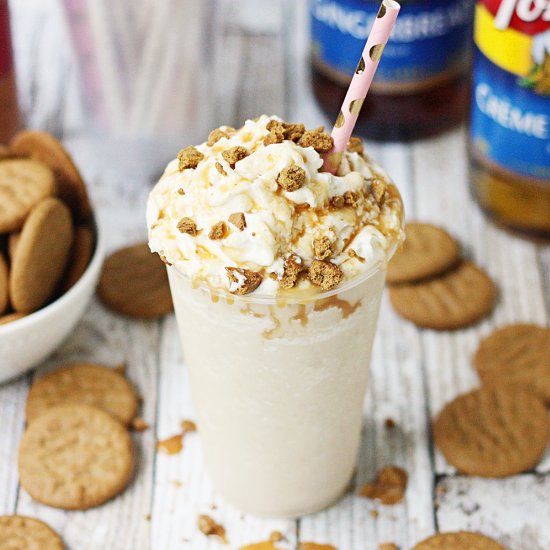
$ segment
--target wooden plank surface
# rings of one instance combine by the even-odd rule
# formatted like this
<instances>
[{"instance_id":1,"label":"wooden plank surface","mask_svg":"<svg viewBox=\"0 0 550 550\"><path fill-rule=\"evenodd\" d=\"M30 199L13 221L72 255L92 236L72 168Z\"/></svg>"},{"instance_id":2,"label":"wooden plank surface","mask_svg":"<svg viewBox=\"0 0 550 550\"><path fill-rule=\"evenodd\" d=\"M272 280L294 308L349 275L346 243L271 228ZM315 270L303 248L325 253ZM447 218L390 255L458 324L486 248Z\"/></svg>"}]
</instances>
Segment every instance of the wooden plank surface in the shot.
<instances>
[{"instance_id":1,"label":"wooden plank surface","mask_svg":"<svg viewBox=\"0 0 550 550\"><path fill-rule=\"evenodd\" d=\"M280 546L285 550L296 549L299 541L334 544L339 550L376 550L380 542L394 542L403 550L436 530L477 529L495 537L512 550L536 550L550 548L548 495L550 452L535 471L501 481L459 476L432 445L431 420L448 400L480 383L470 363L480 337L503 324L522 320L548 324L550 309L550 247L515 238L489 224L472 201L467 186L464 128L443 136L409 146L368 144L367 150L386 167L402 191L408 218L439 223L460 239L465 255L479 263L498 283L501 297L493 315L473 328L451 333L420 330L395 315L385 295L373 355L371 376L365 408L365 427L357 473L348 494L331 509L294 521L257 519L226 506L216 495L203 468L198 435L190 434L180 455L168 456L155 453L155 441L177 433L182 419L194 417L189 385L173 315L159 322L132 322L109 313L95 300L71 338L35 374L39 375L61 362L90 358L113 365L124 360L128 365L128 375L144 397L142 415L152 428L135 436L139 465L134 481L121 497L92 511L64 513L33 502L17 482L16 461L18 442L24 428L24 404L31 374L0 387L0 514L18 512L43 518L63 535L69 549L211 549L223 547L196 530L197 515L206 512L226 526L230 549L266 539L274 529L283 532L286 538ZM90 185L108 250L146 239L143 211L149 185L160 167L148 168L140 158L127 158L110 143L93 143L81 136L82 112L78 103L77 75L59 0L39 0L31 2L11 2L20 94L28 123L63 135ZM212 15L204 24L214 38L206 45L205 61L211 84L208 97L212 108L204 109L202 125L209 128L222 124L240 125L244 119L267 111L313 126L332 123L315 105L308 80L307 2L256 0L208 0L203 14ZM404 467L411 476L404 503L386 508L356 495L360 487L387 463ZM396 421L393 431L384 427L387 417Z\"/></svg>"}]
</instances>

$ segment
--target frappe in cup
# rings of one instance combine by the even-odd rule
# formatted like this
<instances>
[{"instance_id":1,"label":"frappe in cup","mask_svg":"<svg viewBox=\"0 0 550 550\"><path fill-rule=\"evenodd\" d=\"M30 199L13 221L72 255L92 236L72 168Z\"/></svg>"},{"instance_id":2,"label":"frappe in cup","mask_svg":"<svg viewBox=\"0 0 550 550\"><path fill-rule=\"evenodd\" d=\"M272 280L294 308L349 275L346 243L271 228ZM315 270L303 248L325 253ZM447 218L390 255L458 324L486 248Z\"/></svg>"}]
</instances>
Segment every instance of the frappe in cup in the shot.
<instances>
[{"instance_id":1,"label":"frappe in cup","mask_svg":"<svg viewBox=\"0 0 550 550\"><path fill-rule=\"evenodd\" d=\"M169 165L149 197L147 211L150 248L166 262L207 470L220 495L243 511L262 516L295 517L321 510L341 496L350 482L357 459L370 357L388 261L403 238L403 215L401 197L386 173L364 153L361 141L353 137L335 175L322 170L323 156L332 146L332 138L321 129L305 130L302 124L287 124L278 118L264 115L236 129L223 126L211 132L207 142L183 149Z\"/></svg>"}]
</instances>

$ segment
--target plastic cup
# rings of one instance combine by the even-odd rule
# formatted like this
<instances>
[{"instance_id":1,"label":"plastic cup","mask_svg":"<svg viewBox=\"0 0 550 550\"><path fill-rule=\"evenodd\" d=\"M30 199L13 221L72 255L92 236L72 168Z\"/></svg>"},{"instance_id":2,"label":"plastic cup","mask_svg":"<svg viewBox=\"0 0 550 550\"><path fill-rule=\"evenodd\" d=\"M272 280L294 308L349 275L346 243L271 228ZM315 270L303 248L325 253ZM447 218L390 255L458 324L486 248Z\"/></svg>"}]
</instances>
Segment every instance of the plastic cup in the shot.
<instances>
[{"instance_id":1,"label":"plastic cup","mask_svg":"<svg viewBox=\"0 0 550 550\"><path fill-rule=\"evenodd\" d=\"M218 294L207 288L193 286L187 278L173 267L167 267L198 423L207 469L216 489L226 501L251 514L273 517L296 517L322 510L340 497L348 486L356 465L361 432L363 403L368 378L371 353L385 277L385 265L381 265L331 291L294 297L290 299Z\"/></svg>"}]
</instances>

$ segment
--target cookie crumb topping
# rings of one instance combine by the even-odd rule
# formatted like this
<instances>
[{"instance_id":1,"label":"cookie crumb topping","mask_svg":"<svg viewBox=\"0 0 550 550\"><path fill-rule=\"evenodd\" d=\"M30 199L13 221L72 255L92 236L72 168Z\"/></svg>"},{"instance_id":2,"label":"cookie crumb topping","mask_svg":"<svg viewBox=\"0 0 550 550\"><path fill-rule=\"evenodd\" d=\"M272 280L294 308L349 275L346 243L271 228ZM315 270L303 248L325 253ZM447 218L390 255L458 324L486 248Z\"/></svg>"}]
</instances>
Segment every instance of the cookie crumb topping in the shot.
<instances>
[{"instance_id":1,"label":"cookie crumb topping","mask_svg":"<svg viewBox=\"0 0 550 550\"><path fill-rule=\"evenodd\" d=\"M347 146L347 150L350 152L354 152L359 154L362 155L364 154L364 147L362 139L356 136L351 136Z\"/></svg>"},{"instance_id":2,"label":"cookie crumb topping","mask_svg":"<svg viewBox=\"0 0 550 550\"><path fill-rule=\"evenodd\" d=\"M178 157L179 163L178 168L180 172L186 169L195 169L198 165L200 161L204 159L204 155L193 146L189 146L178 153Z\"/></svg>"},{"instance_id":3,"label":"cookie crumb topping","mask_svg":"<svg viewBox=\"0 0 550 550\"><path fill-rule=\"evenodd\" d=\"M223 176L227 176L227 173L223 167L219 162L216 162L215 165L216 170Z\"/></svg>"},{"instance_id":4,"label":"cookie crumb topping","mask_svg":"<svg viewBox=\"0 0 550 550\"><path fill-rule=\"evenodd\" d=\"M243 231L246 227L246 221L245 214L241 212L238 212L231 214L228 219L229 222L234 225L240 230L238 231Z\"/></svg>"},{"instance_id":5,"label":"cookie crumb topping","mask_svg":"<svg viewBox=\"0 0 550 550\"><path fill-rule=\"evenodd\" d=\"M312 284L318 286L324 290L330 290L336 287L342 281L343 275L341 269L336 265L330 262L317 259L313 261L308 270L308 277Z\"/></svg>"},{"instance_id":6,"label":"cookie crumb topping","mask_svg":"<svg viewBox=\"0 0 550 550\"><path fill-rule=\"evenodd\" d=\"M305 131L299 140L298 144L303 147L312 147L319 153L327 153L333 148L333 138L328 134L322 131L322 127L315 130L309 130Z\"/></svg>"},{"instance_id":7,"label":"cookie crumb topping","mask_svg":"<svg viewBox=\"0 0 550 550\"><path fill-rule=\"evenodd\" d=\"M239 295L245 295L254 291L262 282L262 276L261 274L244 268L226 267L227 276L229 280L229 290L232 294Z\"/></svg>"},{"instance_id":8,"label":"cookie crumb topping","mask_svg":"<svg viewBox=\"0 0 550 550\"><path fill-rule=\"evenodd\" d=\"M180 195L185 195L185 192L183 188L178 188L177 193Z\"/></svg>"},{"instance_id":9,"label":"cookie crumb topping","mask_svg":"<svg viewBox=\"0 0 550 550\"><path fill-rule=\"evenodd\" d=\"M371 182L369 190L371 194L375 200L380 207L382 205L386 189L385 183L379 179L375 179Z\"/></svg>"},{"instance_id":10,"label":"cookie crumb topping","mask_svg":"<svg viewBox=\"0 0 550 550\"><path fill-rule=\"evenodd\" d=\"M222 156L228 163L233 170L237 162L245 158L249 154L246 148L239 146L234 147L222 152Z\"/></svg>"},{"instance_id":11,"label":"cookie crumb topping","mask_svg":"<svg viewBox=\"0 0 550 550\"><path fill-rule=\"evenodd\" d=\"M290 192L295 191L299 189L305 184L306 178L306 174L304 169L298 166L294 165L283 169L279 174L277 178L277 184L285 190Z\"/></svg>"},{"instance_id":12,"label":"cookie crumb topping","mask_svg":"<svg viewBox=\"0 0 550 550\"><path fill-rule=\"evenodd\" d=\"M226 237L228 233L228 229L226 223L221 221L213 225L209 233L209 238L213 240L218 240L222 239Z\"/></svg>"},{"instance_id":13,"label":"cookie crumb topping","mask_svg":"<svg viewBox=\"0 0 550 550\"><path fill-rule=\"evenodd\" d=\"M192 236L196 236L198 232L196 223L192 219L188 217L184 217L178 222L177 227L180 232L188 234Z\"/></svg>"},{"instance_id":14,"label":"cookie crumb topping","mask_svg":"<svg viewBox=\"0 0 550 550\"><path fill-rule=\"evenodd\" d=\"M199 515L197 524L200 531L207 536L218 536L225 545L229 541L227 541L225 529L222 525L218 524L214 519L207 515Z\"/></svg>"},{"instance_id":15,"label":"cookie crumb topping","mask_svg":"<svg viewBox=\"0 0 550 550\"><path fill-rule=\"evenodd\" d=\"M303 261L297 254L292 254L287 257L285 261L283 273L280 279L279 284L280 288L284 290L290 289L294 287L300 273L304 268Z\"/></svg>"},{"instance_id":16,"label":"cookie crumb topping","mask_svg":"<svg viewBox=\"0 0 550 550\"><path fill-rule=\"evenodd\" d=\"M324 260L330 257L333 252L330 239L325 236L313 240L313 247L315 258L320 260Z\"/></svg>"},{"instance_id":17,"label":"cookie crumb topping","mask_svg":"<svg viewBox=\"0 0 550 550\"><path fill-rule=\"evenodd\" d=\"M211 147L212 146L218 141L223 138L229 138L228 134L219 128L218 128L211 131L208 136L207 145Z\"/></svg>"}]
</instances>

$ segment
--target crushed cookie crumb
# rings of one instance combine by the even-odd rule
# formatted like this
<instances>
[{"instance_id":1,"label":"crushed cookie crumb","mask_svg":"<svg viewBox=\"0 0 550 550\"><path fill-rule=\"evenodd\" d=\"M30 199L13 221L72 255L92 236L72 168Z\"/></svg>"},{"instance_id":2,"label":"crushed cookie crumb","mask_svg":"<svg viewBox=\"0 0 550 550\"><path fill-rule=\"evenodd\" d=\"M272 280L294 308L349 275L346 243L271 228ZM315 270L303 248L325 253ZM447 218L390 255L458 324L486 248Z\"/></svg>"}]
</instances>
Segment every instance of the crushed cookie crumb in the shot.
<instances>
[{"instance_id":1,"label":"crushed cookie crumb","mask_svg":"<svg viewBox=\"0 0 550 550\"><path fill-rule=\"evenodd\" d=\"M148 423L145 422L143 418L139 417L135 417L132 421L131 426L133 430L137 432L141 432L145 431L150 427Z\"/></svg>"},{"instance_id":2,"label":"crushed cookie crumb","mask_svg":"<svg viewBox=\"0 0 550 550\"><path fill-rule=\"evenodd\" d=\"M168 261L165 255L161 254L159 254L159 256L162 262L166 265L171 266L172 264L172 263Z\"/></svg>"},{"instance_id":3,"label":"crushed cookie crumb","mask_svg":"<svg viewBox=\"0 0 550 550\"><path fill-rule=\"evenodd\" d=\"M195 147L190 146L178 152L178 157L179 163L178 168L180 172L184 170L189 168L194 169L198 166L199 162L204 158L204 155L198 151Z\"/></svg>"},{"instance_id":4,"label":"crushed cookie crumb","mask_svg":"<svg viewBox=\"0 0 550 550\"><path fill-rule=\"evenodd\" d=\"M299 140L298 144L303 147L312 147L319 153L327 153L333 148L333 138L328 134L322 131L321 127L317 129L305 131Z\"/></svg>"},{"instance_id":5,"label":"crushed cookie crumb","mask_svg":"<svg viewBox=\"0 0 550 550\"><path fill-rule=\"evenodd\" d=\"M183 188L178 188L177 193L180 195L185 195L185 192Z\"/></svg>"},{"instance_id":6,"label":"crushed cookie crumb","mask_svg":"<svg viewBox=\"0 0 550 550\"><path fill-rule=\"evenodd\" d=\"M299 274L304 268L302 259L296 254L290 254L285 260L283 273L279 282L280 288L286 290L293 288L295 285Z\"/></svg>"},{"instance_id":7,"label":"crushed cookie crumb","mask_svg":"<svg viewBox=\"0 0 550 550\"><path fill-rule=\"evenodd\" d=\"M371 182L369 190L374 199L380 207L383 203L386 190L386 185L381 179L375 179Z\"/></svg>"},{"instance_id":8,"label":"crushed cookie crumb","mask_svg":"<svg viewBox=\"0 0 550 550\"><path fill-rule=\"evenodd\" d=\"M266 146L277 143L282 143L284 140L284 134L281 132L272 131L264 138L263 142L264 146Z\"/></svg>"},{"instance_id":9,"label":"crushed cookie crumb","mask_svg":"<svg viewBox=\"0 0 550 550\"><path fill-rule=\"evenodd\" d=\"M239 161L245 158L249 154L246 148L240 146L236 146L222 152L222 156L229 164L232 169L235 168L235 164Z\"/></svg>"},{"instance_id":10,"label":"crushed cookie crumb","mask_svg":"<svg viewBox=\"0 0 550 550\"><path fill-rule=\"evenodd\" d=\"M243 231L246 227L246 221L245 214L241 212L238 212L231 214L228 219L229 222L234 225L240 230L238 231Z\"/></svg>"},{"instance_id":11,"label":"crushed cookie crumb","mask_svg":"<svg viewBox=\"0 0 550 550\"><path fill-rule=\"evenodd\" d=\"M398 546L397 546L393 543L381 543L379 546L379 550L399 550Z\"/></svg>"},{"instance_id":12,"label":"crushed cookie crumb","mask_svg":"<svg viewBox=\"0 0 550 550\"><path fill-rule=\"evenodd\" d=\"M360 153L358 154L363 155L364 151L364 147L362 139L356 136L351 136L348 143L347 148L348 151L351 152Z\"/></svg>"},{"instance_id":13,"label":"crushed cookie crumb","mask_svg":"<svg viewBox=\"0 0 550 550\"><path fill-rule=\"evenodd\" d=\"M188 217L184 217L178 222L177 227L180 232L188 234L192 236L196 236L198 232L196 224L192 219Z\"/></svg>"},{"instance_id":14,"label":"crushed cookie crumb","mask_svg":"<svg viewBox=\"0 0 550 550\"><path fill-rule=\"evenodd\" d=\"M305 183L306 179L306 174L304 169L296 165L295 165L284 168L280 173L277 178L277 184L285 190L290 192L295 191L302 187Z\"/></svg>"},{"instance_id":15,"label":"crushed cookie crumb","mask_svg":"<svg viewBox=\"0 0 550 550\"><path fill-rule=\"evenodd\" d=\"M215 165L216 170L223 176L227 176L227 172L226 172L221 164L222 163L216 162Z\"/></svg>"},{"instance_id":16,"label":"crushed cookie crumb","mask_svg":"<svg viewBox=\"0 0 550 550\"><path fill-rule=\"evenodd\" d=\"M385 420L384 424L386 429L392 430L393 429L396 427L396 423L392 418L389 417Z\"/></svg>"},{"instance_id":17,"label":"crushed cookie crumb","mask_svg":"<svg viewBox=\"0 0 550 550\"><path fill-rule=\"evenodd\" d=\"M284 123L284 138L290 140L297 143L304 133L305 132L305 128L304 124Z\"/></svg>"},{"instance_id":18,"label":"crushed cookie crumb","mask_svg":"<svg viewBox=\"0 0 550 550\"><path fill-rule=\"evenodd\" d=\"M320 287L324 290L330 290L336 287L342 280L343 276L342 272L338 266L330 262L321 260L314 260L308 270L308 278L313 284Z\"/></svg>"},{"instance_id":19,"label":"crushed cookie crumb","mask_svg":"<svg viewBox=\"0 0 550 550\"><path fill-rule=\"evenodd\" d=\"M315 259L324 260L330 257L333 253L330 239L326 236L322 236L324 237L317 238L313 240L313 247Z\"/></svg>"},{"instance_id":20,"label":"crushed cookie crumb","mask_svg":"<svg viewBox=\"0 0 550 550\"><path fill-rule=\"evenodd\" d=\"M330 199L330 205L335 208L343 208L345 205L345 200L343 196L337 195L339 196L335 196Z\"/></svg>"},{"instance_id":21,"label":"crushed cookie crumb","mask_svg":"<svg viewBox=\"0 0 550 550\"><path fill-rule=\"evenodd\" d=\"M215 536L219 537L224 544L228 543L226 536L225 529L222 525L218 524L214 519L207 515L200 515L198 518L197 524L200 531L207 536Z\"/></svg>"},{"instance_id":22,"label":"crushed cookie crumb","mask_svg":"<svg viewBox=\"0 0 550 550\"><path fill-rule=\"evenodd\" d=\"M379 513L378 511L373 509L369 511L370 516L374 519L377 519L379 517Z\"/></svg>"},{"instance_id":23,"label":"crushed cookie crumb","mask_svg":"<svg viewBox=\"0 0 550 550\"><path fill-rule=\"evenodd\" d=\"M350 191L346 191L343 196L344 200L346 206L351 206L355 208L357 207L358 195L356 192Z\"/></svg>"},{"instance_id":24,"label":"crushed cookie crumb","mask_svg":"<svg viewBox=\"0 0 550 550\"><path fill-rule=\"evenodd\" d=\"M209 233L209 238L212 240L220 240L225 238L228 234L228 228L225 222L221 221L213 225Z\"/></svg>"},{"instance_id":25,"label":"crushed cookie crumb","mask_svg":"<svg viewBox=\"0 0 550 550\"><path fill-rule=\"evenodd\" d=\"M256 290L262 281L262 274L243 268L225 267L230 285L229 290L232 294L239 295L246 295Z\"/></svg>"},{"instance_id":26,"label":"crushed cookie crumb","mask_svg":"<svg viewBox=\"0 0 550 550\"><path fill-rule=\"evenodd\" d=\"M284 133L285 129L285 127L283 123L279 121L275 120L271 120L267 123L266 128L269 132Z\"/></svg>"},{"instance_id":27,"label":"crushed cookie crumb","mask_svg":"<svg viewBox=\"0 0 550 550\"><path fill-rule=\"evenodd\" d=\"M366 483L360 491L359 496L363 496L372 499L378 500L385 505L389 505L399 503L403 498L407 487L408 475L406 471L401 468L394 466L387 466L378 472L374 481Z\"/></svg>"},{"instance_id":28,"label":"crushed cookie crumb","mask_svg":"<svg viewBox=\"0 0 550 550\"><path fill-rule=\"evenodd\" d=\"M195 422L185 419L186 420L182 420L181 425L182 430L184 434L187 433L196 432L197 428Z\"/></svg>"},{"instance_id":29,"label":"crushed cookie crumb","mask_svg":"<svg viewBox=\"0 0 550 550\"><path fill-rule=\"evenodd\" d=\"M223 138L229 138L228 134L219 128L218 128L211 131L208 136L207 145L211 147L212 146L218 141Z\"/></svg>"}]
</instances>

